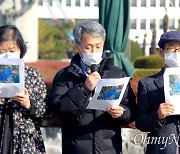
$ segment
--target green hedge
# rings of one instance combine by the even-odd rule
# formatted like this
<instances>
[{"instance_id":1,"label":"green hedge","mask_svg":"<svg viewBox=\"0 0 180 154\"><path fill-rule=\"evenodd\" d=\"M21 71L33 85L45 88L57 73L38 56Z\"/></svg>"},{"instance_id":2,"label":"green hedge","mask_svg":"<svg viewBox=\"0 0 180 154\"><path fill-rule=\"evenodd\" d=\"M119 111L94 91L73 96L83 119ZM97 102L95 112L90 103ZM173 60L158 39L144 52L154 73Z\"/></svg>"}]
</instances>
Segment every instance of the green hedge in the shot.
<instances>
[{"instance_id":1,"label":"green hedge","mask_svg":"<svg viewBox=\"0 0 180 154\"><path fill-rule=\"evenodd\" d=\"M157 54L153 55L147 56L142 56L137 58L134 63L134 67L137 68L149 68L158 69L162 68L164 64L163 59L164 58L162 58Z\"/></svg>"},{"instance_id":2,"label":"green hedge","mask_svg":"<svg viewBox=\"0 0 180 154\"><path fill-rule=\"evenodd\" d=\"M134 78L143 78L157 73L161 70L159 69L136 69L134 74L133 77Z\"/></svg>"}]
</instances>

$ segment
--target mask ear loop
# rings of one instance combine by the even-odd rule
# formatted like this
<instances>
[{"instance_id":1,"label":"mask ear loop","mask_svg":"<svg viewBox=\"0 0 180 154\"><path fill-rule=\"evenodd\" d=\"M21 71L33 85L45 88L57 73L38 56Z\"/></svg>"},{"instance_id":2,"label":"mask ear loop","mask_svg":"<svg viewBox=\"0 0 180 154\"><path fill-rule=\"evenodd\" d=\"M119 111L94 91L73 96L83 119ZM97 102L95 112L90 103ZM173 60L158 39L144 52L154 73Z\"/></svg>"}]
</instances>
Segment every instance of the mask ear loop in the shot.
<instances>
[{"instance_id":1,"label":"mask ear loop","mask_svg":"<svg viewBox=\"0 0 180 154\"><path fill-rule=\"evenodd\" d=\"M161 52L164 54L165 53L163 48L160 48Z\"/></svg>"},{"instance_id":2,"label":"mask ear loop","mask_svg":"<svg viewBox=\"0 0 180 154\"><path fill-rule=\"evenodd\" d=\"M163 58L165 56L165 52L164 52L163 48L160 48L160 53Z\"/></svg>"},{"instance_id":3,"label":"mask ear loop","mask_svg":"<svg viewBox=\"0 0 180 154\"><path fill-rule=\"evenodd\" d=\"M77 45L78 47L81 53L82 54L79 54L81 58L82 60L83 58L83 56L82 51L78 43Z\"/></svg>"}]
</instances>

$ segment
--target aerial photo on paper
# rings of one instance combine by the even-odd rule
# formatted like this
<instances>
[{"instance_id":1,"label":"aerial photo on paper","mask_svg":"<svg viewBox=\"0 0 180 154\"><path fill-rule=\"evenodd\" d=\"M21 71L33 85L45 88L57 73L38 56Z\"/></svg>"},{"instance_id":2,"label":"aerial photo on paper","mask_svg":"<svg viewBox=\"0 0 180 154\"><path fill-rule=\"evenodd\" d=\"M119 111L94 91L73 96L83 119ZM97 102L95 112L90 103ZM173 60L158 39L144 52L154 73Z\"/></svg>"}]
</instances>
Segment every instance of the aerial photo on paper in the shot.
<instances>
[{"instance_id":1,"label":"aerial photo on paper","mask_svg":"<svg viewBox=\"0 0 180 154\"><path fill-rule=\"evenodd\" d=\"M106 86L102 87L102 88L97 98L97 99L102 100L115 100L119 99L122 89L124 84L116 86Z\"/></svg>"},{"instance_id":2,"label":"aerial photo on paper","mask_svg":"<svg viewBox=\"0 0 180 154\"><path fill-rule=\"evenodd\" d=\"M0 65L0 83L18 83L20 82L19 73L19 65Z\"/></svg>"},{"instance_id":3,"label":"aerial photo on paper","mask_svg":"<svg viewBox=\"0 0 180 154\"><path fill-rule=\"evenodd\" d=\"M169 75L169 83L170 95L180 95L180 75Z\"/></svg>"}]
</instances>

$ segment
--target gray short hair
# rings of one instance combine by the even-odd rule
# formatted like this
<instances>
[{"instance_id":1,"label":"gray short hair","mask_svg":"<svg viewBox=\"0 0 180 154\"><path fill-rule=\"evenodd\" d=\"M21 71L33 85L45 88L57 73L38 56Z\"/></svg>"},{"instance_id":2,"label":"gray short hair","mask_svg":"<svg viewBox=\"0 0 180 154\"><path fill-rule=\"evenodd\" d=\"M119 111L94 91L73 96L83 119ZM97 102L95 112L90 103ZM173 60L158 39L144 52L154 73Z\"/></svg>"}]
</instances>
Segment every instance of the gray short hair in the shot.
<instances>
[{"instance_id":1,"label":"gray short hair","mask_svg":"<svg viewBox=\"0 0 180 154\"><path fill-rule=\"evenodd\" d=\"M105 42L106 33L105 30L103 26L97 22L91 20L87 20L83 22L78 24L74 27L73 34L75 42L75 43L80 44L82 40L82 35L85 33L87 33L93 36L98 37L102 37Z\"/></svg>"}]
</instances>

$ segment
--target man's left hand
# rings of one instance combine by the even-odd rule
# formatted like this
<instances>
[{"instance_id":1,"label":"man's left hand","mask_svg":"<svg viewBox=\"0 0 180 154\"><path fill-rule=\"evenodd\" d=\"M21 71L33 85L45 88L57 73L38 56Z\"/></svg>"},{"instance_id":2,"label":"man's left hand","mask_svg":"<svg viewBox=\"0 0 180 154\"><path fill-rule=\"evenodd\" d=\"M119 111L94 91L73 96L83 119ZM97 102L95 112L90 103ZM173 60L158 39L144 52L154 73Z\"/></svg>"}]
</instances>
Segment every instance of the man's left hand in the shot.
<instances>
[{"instance_id":1,"label":"man's left hand","mask_svg":"<svg viewBox=\"0 0 180 154\"><path fill-rule=\"evenodd\" d=\"M123 112L124 114L125 109L123 107L119 106L118 107L112 108L110 108L106 110L112 117L113 118L118 118L118 117L122 116Z\"/></svg>"}]
</instances>

